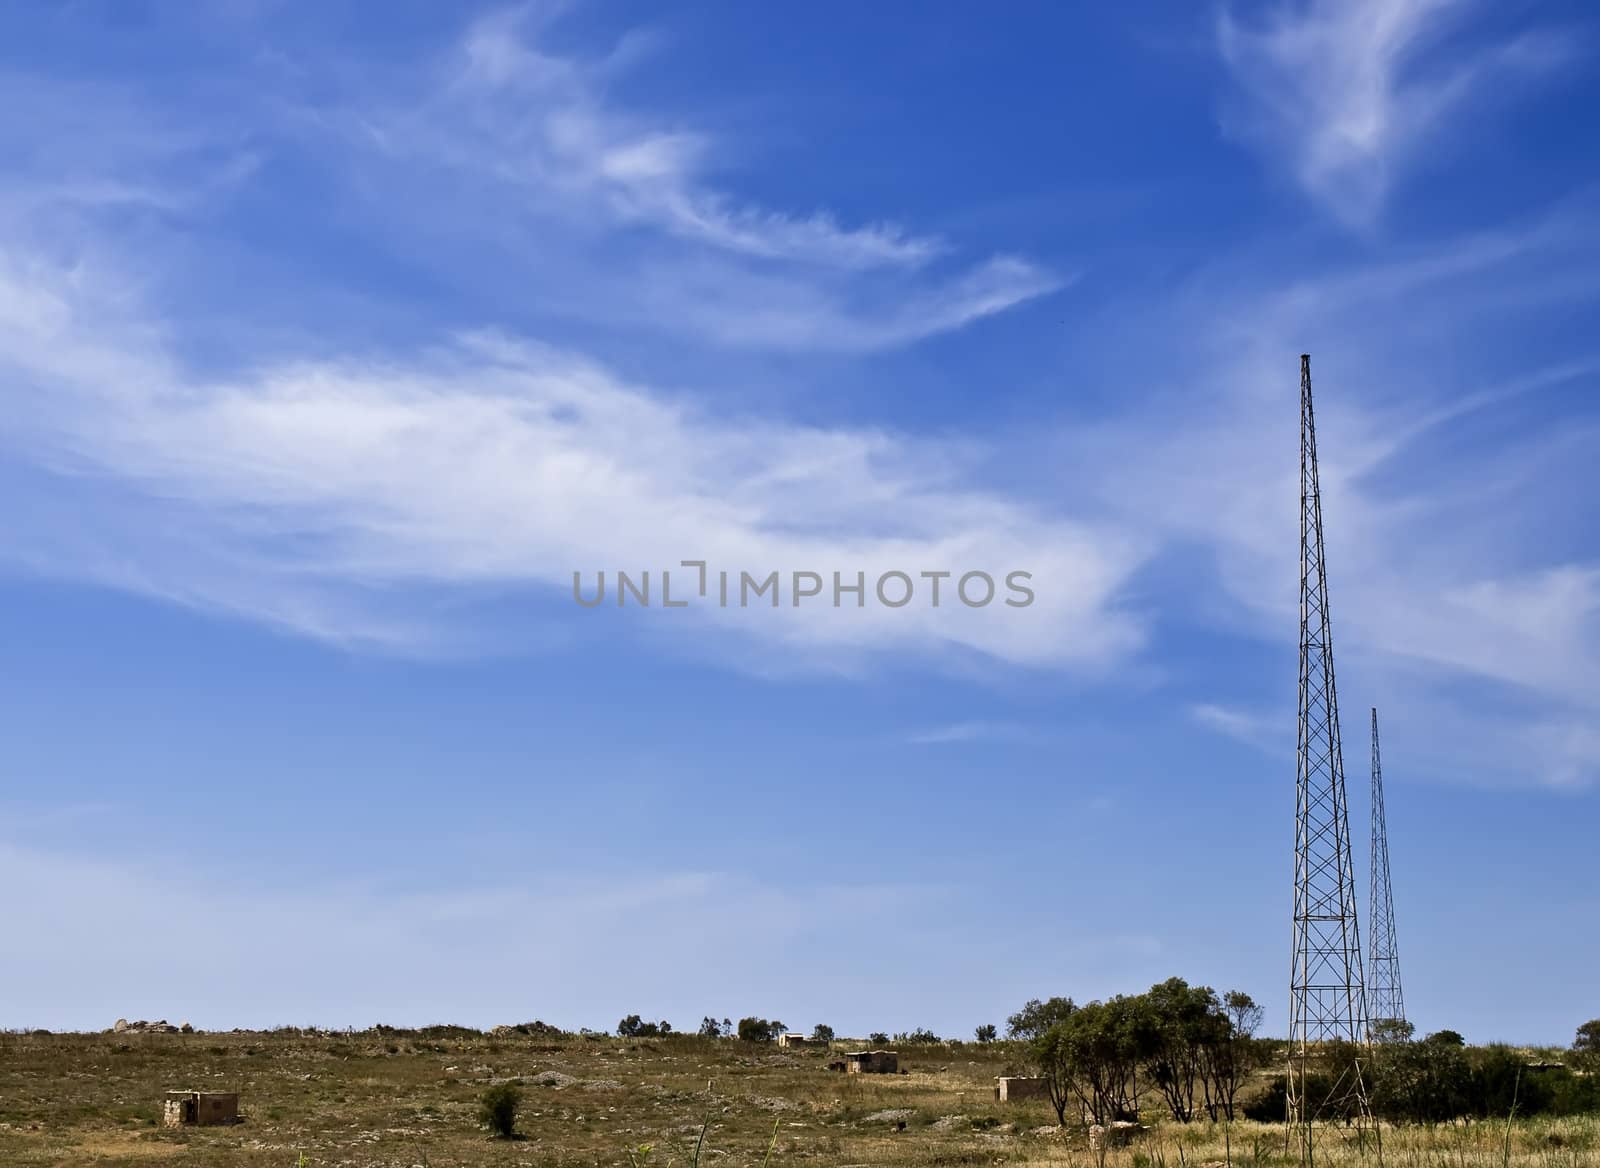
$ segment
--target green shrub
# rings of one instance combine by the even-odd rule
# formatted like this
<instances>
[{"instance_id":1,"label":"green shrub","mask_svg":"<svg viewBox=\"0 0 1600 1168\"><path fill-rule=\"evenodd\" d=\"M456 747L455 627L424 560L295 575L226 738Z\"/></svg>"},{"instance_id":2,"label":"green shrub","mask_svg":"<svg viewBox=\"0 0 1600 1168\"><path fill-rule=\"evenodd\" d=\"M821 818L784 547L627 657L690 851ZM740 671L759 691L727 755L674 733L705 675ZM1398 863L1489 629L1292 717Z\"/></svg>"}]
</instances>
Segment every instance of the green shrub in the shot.
<instances>
[{"instance_id":1,"label":"green shrub","mask_svg":"<svg viewBox=\"0 0 1600 1168\"><path fill-rule=\"evenodd\" d=\"M1347 1077L1336 1076L1322 1071L1313 1071L1306 1076L1304 1088L1311 1112L1316 1119L1329 1122L1341 1122L1355 1118L1355 1099ZM1286 1076L1278 1075L1273 1078L1265 1092L1244 1105L1242 1109L1245 1118L1264 1123L1283 1123L1288 1109L1288 1084Z\"/></svg>"},{"instance_id":2,"label":"green shrub","mask_svg":"<svg viewBox=\"0 0 1600 1168\"><path fill-rule=\"evenodd\" d=\"M1395 1037L1378 1046L1371 1062L1369 1089L1373 1110L1380 1117L1398 1123L1438 1123L1452 1120L1467 1112L1473 1088L1472 1070L1464 1048L1445 1042L1411 1041Z\"/></svg>"},{"instance_id":3,"label":"green shrub","mask_svg":"<svg viewBox=\"0 0 1600 1168\"><path fill-rule=\"evenodd\" d=\"M502 1083L490 1087L482 1096L479 1109L479 1121L497 1138L510 1139L514 1136L517 1112L521 1101L521 1090L514 1083Z\"/></svg>"}]
</instances>

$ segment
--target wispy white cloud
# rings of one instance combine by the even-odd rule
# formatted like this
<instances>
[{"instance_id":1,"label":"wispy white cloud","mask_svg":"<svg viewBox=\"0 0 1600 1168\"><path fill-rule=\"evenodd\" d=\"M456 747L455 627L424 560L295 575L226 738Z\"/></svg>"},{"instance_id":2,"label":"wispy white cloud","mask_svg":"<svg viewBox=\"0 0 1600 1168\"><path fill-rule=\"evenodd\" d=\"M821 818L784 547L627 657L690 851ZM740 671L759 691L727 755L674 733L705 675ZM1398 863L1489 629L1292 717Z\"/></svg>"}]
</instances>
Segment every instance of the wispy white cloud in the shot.
<instances>
[{"instance_id":1,"label":"wispy white cloud","mask_svg":"<svg viewBox=\"0 0 1600 1168\"><path fill-rule=\"evenodd\" d=\"M1204 618L1276 642L1294 632L1294 355L1304 344L1317 354L1336 617L1343 664L1415 669L1434 692L1469 678L1531 695L1530 708L1499 735L1552 782L1579 782L1595 768L1589 718L1600 656L1593 554L1534 542L1531 518L1571 496L1560 474L1585 468L1583 417L1466 458L1418 454L1478 412L1594 376L1595 353L1552 349L1547 364L1484 374L1451 343L1594 295L1595 232L1589 208L1305 278L1251 252L1129 312L1086 342L1121 390L1117 415L1093 426L1070 417L1032 437L1052 451L1033 484L994 489L978 467L1011 461L1027 442L976 433L961 443L862 425L799 425L759 400L730 415L724 385L669 389L563 346L492 331L429 335L416 344L346 345L335 328L315 346L272 346L216 369L188 359L183 324L151 290L161 266L125 244L100 206L49 187L49 164L9 175L0 207L0 419L15 500L5 552L31 569L93 579L347 643L422 652L485 651L458 602L521 589L562 602L574 571L660 568L692 556L759 571L1020 566L1034 573L1039 599L1032 610L707 612L694 639L788 665L849 667L887 652L1103 670L1126 664L1196 586L1221 593ZM506 254L539 275L528 292L582 303L619 336L647 321L717 346L748 345L807 353L874 350L966 325L1061 283L1034 263L1001 257L955 266L950 241L747 206L714 186L730 147L662 116L619 109L607 82L639 66L631 46L591 63L548 54L536 28L505 16L470 29L437 76L401 68L403 82L318 113L321 127L367 140L346 164L386 194L399 174L427 189L445 171L465 184L442 216L427 197L362 203L377 216L404 202L442 234L523 214L537 223L543 269L514 245ZM68 166L79 186L138 180L164 211L180 206L172 151L224 174L239 161L216 130L140 136L135 117L116 147ZM1436 15L1416 5L1386 17L1371 100L1382 110L1412 100L1410 64ZM1310 33L1286 16L1268 30L1233 28L1234 53L1280 59ZM1331 8L1295 9L1317 36L1339 36L1360 73L1357 32ZM1198 549L1205 568L1164 589L1162 555ZM569 611L524 634L534 644L570 635ZM1239 732L1229 694L1200 720ZM622 247L589 265L566 237ZM1369 138L1374 157L1389 157L1396 139L1386 129ZM1158 389L1187 360L1181 394Z\"/></svg>"},{"instance_id":2,"label":"wispy white cloud","mask_svg":"<svg viewBox=\"0 0 1600 1168\"><path fill-rule=\"evenodd\" d=\"M1347 224L1361 226L1374 221L1399 174L1443 137L1451 121L1477 99L1502 99L1517 84L1548 73L1572 57L1570 41L1549 30L1526 31L1511 40L1485 45L1446 42L1447 35L1479 5L1475 0L1296 0L1275 5L1259 20L1241 21L1225 6L1218 21L1218 42L1224 59L1243 92L1245 105L1230 118L1228 127L1257 145L1272 158L1284 158L1297 182Z\"/></svg>"},{"instance_id":3,"label":"wispy white cloud","mask_svg":"<svg viewBox=\"0 0 1600 1168\"><path fill-rule=\"evenodd\" d=\"M469 203L477 212L466 222L420 212L434 200L380 209L381 217L403 216L403 230L448 237L493 231L496 251L539 270L545 295L536 299L562 314L746 348L857 352L897 347L966 326L1067 286L1073 278L1014 253L964 259L955 243L883 220L847 227L827 208L795 212L763 206L733 194L715 180L739 172L747 148L662 112L634 109L616 97L617 83L642 67L637 38L626 38L612 54L591 59L553 53L543 45L548 30L538 15L521 8L478 19L436 70L416 69L400 84L363 91L342 106L309 110L299 124L336 137L329 163L362 189L385 184L390 169L414 190L438 190L438 203Z\"/></svg>"},{"instance_id":4,"label":"wispy white cloud","mask_svg":"<svg viewBox=\"0 0 1600 1168\"><path fill-rule=\"evenodd\" d=\"M1268 752L1278 753L1293 741L1285 736L1285 727L1292 727L1292 722L1222 704L1208 702L1192 704L1187 712L1195 722L1217 732Z\"/></svg>"},{"instance_id":5,"label":"wispy white cloud","mask_svg":"<svg viewBox=\"0 0 1600 1168\"><path fill-rule=\"evenodd\" d=\"M195 108L146 111L143 93L63 91L46 108L117 110L81 153L64 124L36 143L21 118L4 124L20 155L40 160L0 179L0 396L15 408L1 423L15 497L30 500L4 554L31 570L83 577L345 643L424 653L485 651L485 637L418 595L439 588L485 597L524 587L560 600L575 571L660 570L692 556L755 572L979 569L1032 571L1042 587L1032 610L720 611L705 617L731 635L716 644L784 644L791 664L840 667L887 648L1101 668L1137 648L1142 627L1109 601L1144 553L1129 533L986 489L967 474L973 451L955 443L865 428L796 425L757 406L737 420L718 415L716 383L703 393L628 381L575 349L493 332L438 333L418 343L352 351L335 330L259 353L247 337L228 372L205 371L185 357L195 343L164 245L184 246L158 224L249 175L254 153L237 149L232 121ZM266 120L264 151L303 151L349 183L361 218L394 215L447 241L482 224L516 224L501 255L528 268L527 296L601 323L612 337L650 328L705 343L820 353L894 347L964 326L1058 287L1064 281L1015 256L950 266L946 242L884 223L842 228L829 213L793 215L743 203L710 183L731 151L702 132L618 105L609 84L639 65L638 37L595 61L550 54L539 13L521 8L477 21L436 62L411 62L313 103L290 97L245 107ZM518 632L519 649L564 639L576 606ZM157 218L125 233L121 193Z\"/></svg>"},{"instance_id":6,"label":"wispy white cloud","mask_svg":"<svg viewBox=\"0 0 1600 1168\"><path fill-rule=\"evenodd\" d=\"M1012 722L969 720L949 723L920 730L907 735L906 742L916 745L943 745L978 742L1029 742L1042 741L1044 736L1034 727Z\"/></svg>"},{"instance_id":7,"label":"wispy white cloud","mask_svg":"<svg viewBox=\"0 0 1600 1168\"><path fill-rule=\"evenodd\" d=\"M835 661L885 649L969 652L1013 662L1105 666L1138 647L1142 626L1112 599L1144 554L1127 530L1055 515L965 480L968 453L953 445L878 430L800 426L775 418L721 419L679 394L671 399L571 353L484 333L386 359L276 361L225 379L190 373L126 296L106 292L84 274L33 262L0 266L0 301L0 356L12 453L51 476L45 516L17 524L6 550L13 559L270 620L315 635L431 652L434 627L414 611L385 613L384 595L405 587L530 588L569 606L572 572L662 570L692 557L732 571L833 574L986 570L999 580L1014 569L1033 573L1037 596L1032 608L941 606L708 610L708 618L741 638ZM60 521L80 495L94 514L135 520L101 525L89 539L82 521Z\"/></svg>"},{"instance_id":8,"label":"wispy white cloud","mask_svg":"<svg viewBox=\"0 0 1600 1168\"><path fill-rule=\"evenodd\" d=\"M1055 275L1016 257L995 257L950 278L903 288L898 296L889 296L882 286L838 287L796 282L787 277L706 267L653 268L639 304L651 317L671 319L718 343L802 352L864 352L907 345L928 336L953 331L1071 284L1072 278Z\"/></svg>"},{"instance_id":9,"label":"wispy white cloud","mask_svg":"<svg viewBox=\"0 0 1600 1168\"><path fill-rule=\"evenodd\" d=\"M557 188L599 203L623 220L647 223L696 242L762 259L782 259L849 268L920 265L948 250L939 238L915 236L890 222L845 229L826 211L800 216L739 203L710 185L704 174L717 145L707 134L618 108L604 97L604 83L634 62L637 40L625 40L612 55L592 62L550 54L539 42L543 21L529 8L515 8L480 18L466 31L447 84L380 133L385 142L400 150L422 147L460 165L491 170L508 182L544 189Z\"/></svg>"},{"instance_id":10,"label":"wispy white cloud","mask_svg":"<svg viewBox=\"0 0 1600 1168\"><path fill-rule=\"evenodd\" d=\"M1547 366L1489 372L1484 364L1451 351L1473 329L1508 329L1543 317L1553 287L1569 306L1592 305L1600 291L1592 269L1599 236L1587 212L1556 216L1484 241L1455 241L1399 261L1347 265L1311 279L1265 280L1261 273L1212 272L1179 296L1170 331L1202 352L1199 376L1157 399L1166 422L1157 433L1147 429L1149 412L1067 438L1055 457L1074 470L1069 481L1145 518L1164 548L1203 548L1222 599L1186 567L1182 583L1205 620L1291 647L1297 628L1297 351L1313 351L1324 507L1342 698L1356 710L1376 686L1441 730L1440 741L1471 739L1474 752L1426 748L1438 769L1497 781L1566 785L1595 771L1582 727L1592 720L1600 687L1600 569L1590 548L1553 536L1542 517L1556 512L1558 528L1574 521L1570 493L1600 427L1590 410L1565 410L1559 427L1523 426L1469 443L1496 416L1518 416L1553 391L1570 403L1600 368L1584 337L1549 347ZM1275 732L1226 696L1210 696L1190 716L1245 741L1292 744L1292 714L1273 714ZM1472 729L1462 705L1494 707L1498 692L1505 708Z\"/></svg>"}]
</instances>

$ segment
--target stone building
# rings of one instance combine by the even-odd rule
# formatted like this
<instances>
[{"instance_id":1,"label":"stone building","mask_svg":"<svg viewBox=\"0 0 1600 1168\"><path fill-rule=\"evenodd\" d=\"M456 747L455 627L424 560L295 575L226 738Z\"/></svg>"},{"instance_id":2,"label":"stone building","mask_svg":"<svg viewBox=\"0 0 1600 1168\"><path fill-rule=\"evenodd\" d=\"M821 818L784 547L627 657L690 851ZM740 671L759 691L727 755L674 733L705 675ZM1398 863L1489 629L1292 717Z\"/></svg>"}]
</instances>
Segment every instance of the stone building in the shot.
<instances>
[{"instance_id":1,"label":"stone building","mask_svg":"<svg viewBox=\"0 0 1600 1168\"><path fill-rule=\"evenodd\" d=\"M169 1127L192 1125L220 1125L238 1122L238 1094L194 1091L170 1091L165 1094L163 1109L163 1125Z\"/></svg>"},{"instance_id":2,"label":"stone building","mask_svg":"<svg viewBox=\"0 0 1600 1168\"><path fill-rule=\"evenodd\" d=\"M994 1096L996 1101L1003 1102L1049 1098L1049 1089L1047 1080L1041 1077L1015 1076L997 1077Z\"/></svg>"},{"instance_id":3,"label":"stone building","mask_svg":"<svg viewBox=\"0 0 1600 1168\"><path fill-rule=\"evenodd\" d=\"M883 1051L863 1051L847 1053L845 1059L847 1073L872 1073L893 1074L898 1073L898 1053L893 1051Z\"/></svg>"}]
</instances>

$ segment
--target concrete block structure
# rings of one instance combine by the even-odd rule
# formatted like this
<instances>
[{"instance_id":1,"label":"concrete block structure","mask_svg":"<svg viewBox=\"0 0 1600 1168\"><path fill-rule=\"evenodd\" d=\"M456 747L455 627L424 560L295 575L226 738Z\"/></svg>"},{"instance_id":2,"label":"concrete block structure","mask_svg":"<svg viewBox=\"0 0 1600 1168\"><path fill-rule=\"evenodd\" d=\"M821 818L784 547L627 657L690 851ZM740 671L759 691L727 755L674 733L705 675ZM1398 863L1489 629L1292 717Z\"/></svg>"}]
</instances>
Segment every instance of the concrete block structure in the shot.
<instances>
[{"instance_id":1,"label":"concrete block structure","mask_svg":"<svg viewBox=\"0 0 1600 1168\"><path fill-rule=\"evenodd\" d=\"M847 1053L845 1057L846 1071L852 1074L865 1074L869 1073L892 1074L898 1073L898 1053L893 1051L861 1051Z\"/></svg>"},{"instance_id":2,"label":"concrete block structure","mask_svg":"<svg viewBox=\"0 0 1600 1168\"><path fill-rule=\"evenodd\" d=\"M163 1125L169 1127L192 1125L202 1126L232 1124L238 1122L238 1094L194 1091L170 1091L165 1094L163 1109Z\"/></svg>"},{"instance_id":3,"label":"concrete block structure","mask_svg":"<svg viewBox=\"0 0 1600 1168\"><path fill-rule=\"evenodd\" d=\"M997 1077L994 1097L997 1102L1013 1102L1017 1101L1049 1098L1048 1081L1041 1077L1021 1076Z\"/></svg>"},{"instance_id":4,"label":"concrete block structure","mask_svg":"<svg viewBox=\"0 0 1600 1168\"><path fill-rule=\"evenodd\" d=\"M777 1040L777 1045L781 1047L804 1047L812 1044L806 1034L798 1032L781 1033Z\"/></svg>"}]
</instances>

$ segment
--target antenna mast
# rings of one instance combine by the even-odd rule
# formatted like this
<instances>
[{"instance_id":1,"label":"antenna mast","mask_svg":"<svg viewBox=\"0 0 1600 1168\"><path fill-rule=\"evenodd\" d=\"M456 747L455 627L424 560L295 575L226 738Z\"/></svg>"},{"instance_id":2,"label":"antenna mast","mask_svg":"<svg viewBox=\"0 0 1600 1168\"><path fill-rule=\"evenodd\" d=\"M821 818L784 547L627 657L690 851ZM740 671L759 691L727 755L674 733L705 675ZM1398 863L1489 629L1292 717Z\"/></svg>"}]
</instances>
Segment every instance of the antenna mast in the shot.
<instances>
[{"instance_id":1,"label":"antenna mast","mask_svg":"<svg viewBox=\"0 0 1600 1168\"><path fill-rule=\"evenodd\" d=\"M1309 355L1301 355L1300 627L1296 839L1293 922L1294 948L1291 987L1289 1115L1302 1129L1303 1155L1310 1156L1310 1120L1325 1101L1306 1099L1308 1060L1321 1044L1337 1039L1364 1045L1367 1040L1367 1013L1334 673ZM1354 1085L1360 1114L1366 1114L1358 1067Z\"/></svg>"},{"instance_id":2,"label":"antenna mast","mask_svg":"<svg viewBox=\"0 0 1600 1168\"><path fill-rule=\"evenodd\" d=\"M1405 1021L1388 854L1385 802L1379 741L1377 709L1371 710L1371 872L1369 925L1371 932L1369 1005L1372 1023Z\"/></svg>"}]
</instances>

